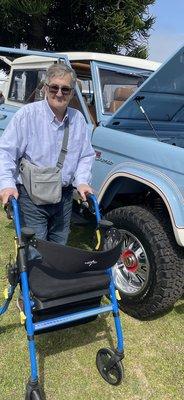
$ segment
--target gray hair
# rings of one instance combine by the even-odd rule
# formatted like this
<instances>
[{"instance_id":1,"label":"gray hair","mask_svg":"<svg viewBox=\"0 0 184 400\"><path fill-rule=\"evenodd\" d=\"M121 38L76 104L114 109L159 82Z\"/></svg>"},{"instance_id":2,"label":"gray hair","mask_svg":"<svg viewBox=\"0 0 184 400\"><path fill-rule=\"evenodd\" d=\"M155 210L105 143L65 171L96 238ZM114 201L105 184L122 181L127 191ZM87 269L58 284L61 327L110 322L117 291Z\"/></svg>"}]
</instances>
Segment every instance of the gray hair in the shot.
<instances>
[{"instance_id":1,"label":"gray hair","mask_svg":"<svg viewBox=\"0 0 184 400\"><path fill-rule=\"evenodd\" d=\"M52 78L57 77L63 77L67 74L70 74L72 79L72 87L74 87L76 82L77 77L75 71L69 66L63 63L54 63L56 64L52 64L48 69L46 73L45 83L48 84Z\"/></svg>"}]
</instances>

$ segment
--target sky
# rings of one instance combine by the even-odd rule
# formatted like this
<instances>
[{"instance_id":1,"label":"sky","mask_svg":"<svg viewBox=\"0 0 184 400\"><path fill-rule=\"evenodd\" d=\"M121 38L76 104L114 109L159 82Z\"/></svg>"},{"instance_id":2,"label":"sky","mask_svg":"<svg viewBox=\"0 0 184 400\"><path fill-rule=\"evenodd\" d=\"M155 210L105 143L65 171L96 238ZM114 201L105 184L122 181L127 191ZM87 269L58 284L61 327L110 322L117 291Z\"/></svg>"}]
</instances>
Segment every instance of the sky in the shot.
<instances>
[{"instance_id":1,"label":"sky","mask_svg":"<svg viewBox=\"0 0 184 400\"><path fill-rule=\"evenodd\" d=\"M154 16L156 20L150 32L150 37L148 42L149 46L149 59L155 61L163 62L168 58L179 48L184 44L184 0L156 0L154 5L149 7L150 14Z\"/></svg>"}]
</instances>

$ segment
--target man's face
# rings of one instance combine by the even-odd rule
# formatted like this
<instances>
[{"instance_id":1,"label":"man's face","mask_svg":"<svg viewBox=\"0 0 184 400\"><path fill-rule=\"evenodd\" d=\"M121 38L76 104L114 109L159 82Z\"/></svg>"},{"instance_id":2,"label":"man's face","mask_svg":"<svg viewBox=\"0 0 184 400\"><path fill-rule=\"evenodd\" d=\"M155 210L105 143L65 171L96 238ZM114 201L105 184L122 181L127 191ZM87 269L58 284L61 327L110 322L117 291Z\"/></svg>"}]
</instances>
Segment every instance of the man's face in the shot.
<instances>
[{"instance_id":1,"label":"man's face","mask_svg":"<svg viewBox=\"0 0 184 400\"><path fill-rule=\"evenodd\" d=\"M45 85L46 96L49 104L52 110L61 113L65 112L66 109L70 101L73 96L72 80L71 75L68 73L61 77L54 77L49 81L48 85Z\"/></svg>"}]
</instances>

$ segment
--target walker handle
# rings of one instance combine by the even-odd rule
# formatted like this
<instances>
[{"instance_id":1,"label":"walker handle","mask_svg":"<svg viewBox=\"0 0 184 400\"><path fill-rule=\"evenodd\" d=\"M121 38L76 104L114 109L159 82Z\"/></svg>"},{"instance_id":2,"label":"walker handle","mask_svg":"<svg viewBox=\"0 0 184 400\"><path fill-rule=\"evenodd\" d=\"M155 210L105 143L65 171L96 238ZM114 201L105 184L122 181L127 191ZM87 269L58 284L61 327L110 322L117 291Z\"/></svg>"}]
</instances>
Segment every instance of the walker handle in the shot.
<instances>
[{"instance_id":1,"label":"walker handle","mask_svg":"<svg viewBox=\"0 0 184 400\"><path fill-rule=\"evenodd\" d=\"M89 207L90 211L95 213L97 224L99 224L99 223L101 219L101 218L98 202L96 196L93 194L90 193L86 195L86 197Z\"/></svg>"},{"instance_id":2,"label":"walker handle","mask_svg":"<svg viewBox=\"0 0 184 400\"><path fill-rule=\"evenodd\" d=\"M15 198L12 196L13 195L9 196L8 201L4 206L4 209L7 215L8 220L9 219L13 219L13 215L12 200Z\"/></svg>"},{"instance_id":3,"label":"walker handle","mask_svg":"<svg viewBox=\"0 0 184 400\"><path fill-rule=\"evenodd\" d=\"M5 213L6 211L7 217L8 219L12 219L14 223L17 236L20 240L21 236L21 231L20 220L18 208L18 203L14 196L10 195L12 196L9 196L8 202L4 207Z\"/></svg>"}]
</instances>

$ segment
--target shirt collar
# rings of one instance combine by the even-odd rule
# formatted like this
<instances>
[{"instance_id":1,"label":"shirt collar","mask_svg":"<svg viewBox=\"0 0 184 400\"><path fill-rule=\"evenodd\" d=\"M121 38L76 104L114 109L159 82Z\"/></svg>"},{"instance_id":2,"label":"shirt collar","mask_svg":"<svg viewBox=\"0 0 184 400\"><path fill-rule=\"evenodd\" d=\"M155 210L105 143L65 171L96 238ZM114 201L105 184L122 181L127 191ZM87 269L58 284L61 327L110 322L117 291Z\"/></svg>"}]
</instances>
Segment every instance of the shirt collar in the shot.
<instances>
[{"instance_id":1,"label":"shirt collar","mask_svg":"<svg viewBox=\"0 0 184 400\"><path fill-rule=\"evenodd\" d=\"M69 118L68 114L68 110L66 110L64 117L62 121L58 121L57 118L52 110L49 105L47 100L45 98L44 103L45 101L45 106L47 114L51 123L56 122L54 123L59 123L60 125L64 123Z\"/></svg>"}]
</instances>

